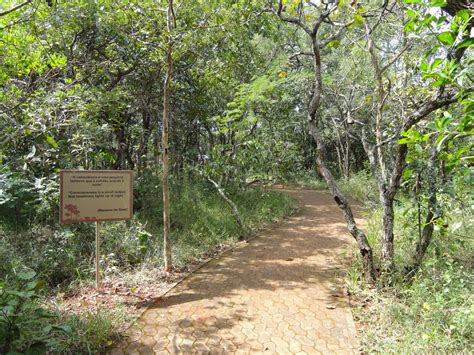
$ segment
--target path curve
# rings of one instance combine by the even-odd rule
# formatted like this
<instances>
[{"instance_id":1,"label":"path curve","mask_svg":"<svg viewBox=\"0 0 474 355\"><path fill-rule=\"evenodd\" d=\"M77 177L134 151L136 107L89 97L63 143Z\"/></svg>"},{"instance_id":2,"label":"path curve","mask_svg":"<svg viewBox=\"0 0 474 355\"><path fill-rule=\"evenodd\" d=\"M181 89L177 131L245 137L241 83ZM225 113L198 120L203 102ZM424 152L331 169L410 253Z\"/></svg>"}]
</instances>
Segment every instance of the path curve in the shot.
<instances>
[{"instance_id":1,"label":"path curve","mask_svg":"<svg viewBox=\"0 0 474 355\"><path fill-rule=\"evenodd\" d=\"M125 339L112 350L111 354L207 354L252 353L309 354L328 353L347 354L357 353L358 344L353 320L347 299L343 294L340 279L342 269L341 256L350 241L341 213L328 193L317 191L294 189L281 189L300 201L301 207L298 213L274 229L263 232L258 237L210 262L187 278L147 310L128 331Z\"/></svg>"}]
</instances>

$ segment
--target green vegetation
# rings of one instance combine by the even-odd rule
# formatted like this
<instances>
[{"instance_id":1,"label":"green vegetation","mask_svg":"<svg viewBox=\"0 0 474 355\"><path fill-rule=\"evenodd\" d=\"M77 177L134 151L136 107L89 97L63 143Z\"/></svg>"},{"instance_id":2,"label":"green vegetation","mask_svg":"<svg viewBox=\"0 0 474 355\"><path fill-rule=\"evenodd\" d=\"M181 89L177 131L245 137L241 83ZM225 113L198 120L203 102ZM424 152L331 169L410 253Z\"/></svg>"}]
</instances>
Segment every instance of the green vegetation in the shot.
<instances>
[{"instance_id":1,"label":"green vegetation","mask_svg":"<svg viewBox=\"0 0 474 355\"><path fill-rule=\"evenodd\" d=\"M38 0L2 0L0 8L0 352L53 349L57 351L94 352L104 348L128 317L127 309L80 316L53 309L44 302L62 291L93 284L95 244L93 224L59 225L59 171L67 169L135 171L134 216L130 222L102 223L102 268L106 276L135 275L148 268L162 277L207 257L212 252L255 233L257 229L292 212L296 205L285 196L253 187L289 182L312 188L327 188L344 216L358 249L356 261L348 275L353 291L372 300L358 315L366 325L363 334L366 351L468 351L472 336L472 240L472 220L474 73L472 0L341 1L262 0L157 0L72 0L67 2ZM368 204L368 228L355 222L348 194Z\"/></svg>"},{"instance_id":2,"label":"green vegetation","mask_svg":"<svg viewBox=\"0 0 474 355\"><path fill-rule=\"evenodd\" d=\"M473 267L474 243L471 236L474 232L472 221L472 209L470 200L465 198L470 192L460 188L459 180L453 184L456 188L443 196L443 203L447 205L442 224L438 225L431 248L420 271L407 281L406 270L398 270L388 279L382 279L373 289L364 284L361 265L357 261L357 251L352 252L354 261L347 275L348 286L353 298L355 306L353 312L356 319L361 325L361 342L365 351L379 353L408 353L412 352L429 353L460 353L473 351L474 317L474 304L472 296L474 290ZM406 191L396 206L398 247L396 257L399 264L412 258L412 251L418 235L416 205ZM382 213L367 196L370 196L371 184L367 184L366 176L358 174L342 185L349 194L354 186L354 197L363 197L366 206L367 230L368 237L377 253L381 248L379 223Z\"/></svg>"},{"instance_id":3,"label":"green vegetation","mask_svg":"<svg viewBox=\"0 0 474 355\"><path fill-rule=\"evenodd\" d=\"M81 353L95 353L111 343L127 319L122 309L70 316L56 311L41 300L50 293L51 287L66 290L76 287L80 284L90 284L94 276L91 257L94 251L94 231L91 225L61 226L51 221L32 230L25 225L21 231L6 229L1 231L1 243L2 261L0 279L7 281L0 284L0 306L10 309L5 317L0 317L0 339L13 349L19 350L50 349L57 351L69 351ZM199 182L183 181L178 185L174 185L171 190L175 199L172 205L173 225L173 258L176 268L182 268L191 263L206 259L215 251L238 242L242 233L251 233L288 215L297 207L295 201L280 193L262 190L258 188L240 191L236 188L230 195L242 212L242 218L246 231L239 230L229 207L212 186ZM105 275L139 272L144 267L158 274L163 265L162 254L162 201L150 193L160 184L158 177L149 176L137 186L137 193L142 196L140 202L145 208L139 206L134 218L130 223L116 222L103 224L101 264ZM38 270L38 275L32 271L21 272L18 270ZM15 190L21 197L24 192Z\"/></svg>"},{"instance_id":4,"label":"green vegetation","mask_svg":"<svg viewBox=\"0 0 474 355\"><path fill-rule=\"evenodd\" d=\"M9 354L18 353L28 353L39 354L47 351L62 352L95 353L103 349L105 345L110 344L118 329L123 323L123 313L118 308L113 313L99 310L95 313L87 313L81 316L73 315L66 315L54 310L43 302L39 291L45 288L44 282L39 279L33 271L26 271L9 277L0 283L0 306L2 310L2 316L0 320L0 352Z\"/></svg>"}]
</instances>

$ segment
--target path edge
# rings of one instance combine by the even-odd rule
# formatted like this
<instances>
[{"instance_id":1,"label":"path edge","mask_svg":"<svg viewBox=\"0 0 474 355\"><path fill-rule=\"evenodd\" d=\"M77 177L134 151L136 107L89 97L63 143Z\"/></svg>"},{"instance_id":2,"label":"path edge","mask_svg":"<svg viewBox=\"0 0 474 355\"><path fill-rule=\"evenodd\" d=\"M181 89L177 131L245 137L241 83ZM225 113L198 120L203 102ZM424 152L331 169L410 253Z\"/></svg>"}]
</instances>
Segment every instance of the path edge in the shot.
<instances>
[{"instance_id":1,"label":"path edge","mask_svg":"<svg viewBox=\"0 0 474 355\"><path fill-rule=\"evenodd\" d=\"M173 283L164 291L133 317L127 326L123 328L120 332L121 337L127 337L126 333L141 317L151 307L160 299L168 294L184 281L206 265L213 261L238 248L244 247L246 245L251 241L259 237L262 237L262 232L269 231L278 227L285 223L289 218L297 216L302 209L302 205L300 201L295 199L298 204L289 214L272 223L257 229L253 235L246 239L222 249L215 254L204 260L193 267L183 276ZM114 348L115 341L114 343L105 349L105 353ZM277 192L284 193L284 192L276 190ZM312 191L311 189L305 189Z\"/></svg>"}]
</instances>

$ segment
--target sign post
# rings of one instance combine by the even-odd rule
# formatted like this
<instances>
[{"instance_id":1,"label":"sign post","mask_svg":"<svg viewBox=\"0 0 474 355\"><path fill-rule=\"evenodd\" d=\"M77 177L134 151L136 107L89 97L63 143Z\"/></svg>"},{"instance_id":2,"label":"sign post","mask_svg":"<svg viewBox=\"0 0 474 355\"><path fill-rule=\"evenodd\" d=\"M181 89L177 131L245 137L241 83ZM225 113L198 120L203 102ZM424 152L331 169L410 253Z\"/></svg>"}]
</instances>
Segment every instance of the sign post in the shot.
<instances>
[{"instance_id":1,"label":"sign post","mask_svg":"<svg viewBox=\"0 0 474 355\"><path fill-rule=\"evenodd\" d=\"M99 229L99 221L96 221L95 224L96 236L95 234L96 250L96 256L95 260L96 272L96 288L100 290L100 248Z\"/></svg>"},{"instance_id":2,"label":"sign post","mask_svg":"<svg viewBox=\"0 0 474 355\"><path fill-rule=\"evenodd\" d=\"M107 221L128 220L132 218L133 212L133 171L109 170L63 170L60 174L60 223L67 224L86 222L95 222L95 231L96 255L95 259L96 277L96 286L99 290L101 284L100 273L100 241L99 237L100 227L100 221Z\"/></svg>"}]
</instances>

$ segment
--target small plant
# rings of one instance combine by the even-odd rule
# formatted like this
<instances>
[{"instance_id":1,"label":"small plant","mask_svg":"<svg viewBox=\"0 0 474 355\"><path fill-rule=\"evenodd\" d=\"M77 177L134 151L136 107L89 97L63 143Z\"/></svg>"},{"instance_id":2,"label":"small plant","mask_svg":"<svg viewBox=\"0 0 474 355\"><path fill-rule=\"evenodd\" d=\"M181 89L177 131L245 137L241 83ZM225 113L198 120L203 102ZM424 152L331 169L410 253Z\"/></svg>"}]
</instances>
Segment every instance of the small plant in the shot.
<instances>
[{"instance_id":1,"label":"small plant","mask_svg":"<svg viewBox=\"0 0 474 355\"><path fill-rule=\"evenodd\" d=\"M0 280L0 353L5 354L16 352L42 353L54 344L53 335L54 331L69 332L70 328L66 325L49 324L49 319L57 317L40 305L37 301L38 296L37 292L43 286L43 282L36 278L36 274L34 271L18 272L12 282L6 282L10 280Z\"/></svg>"},{"instance_id":2,"label":"small plant","mask_svg":"<svg viewBox=\"0 0 474 355\"><path fill-rule=\"evenodd\" d=\"M97 312L78 315L69 315L64 317L62 321L67 324L70 331L69 333L58 333L50 349L54 353L83 354L94 354L101 353L106 347L111 345L117 335L118 330L124 322L124 312L120 309L116 309L112 311L102 310Z\"/></svg>"}]
</instances>

